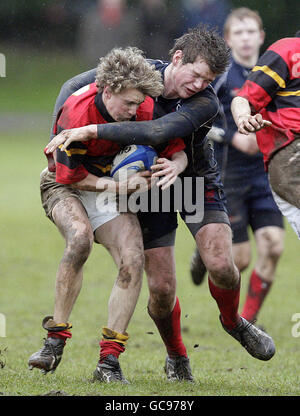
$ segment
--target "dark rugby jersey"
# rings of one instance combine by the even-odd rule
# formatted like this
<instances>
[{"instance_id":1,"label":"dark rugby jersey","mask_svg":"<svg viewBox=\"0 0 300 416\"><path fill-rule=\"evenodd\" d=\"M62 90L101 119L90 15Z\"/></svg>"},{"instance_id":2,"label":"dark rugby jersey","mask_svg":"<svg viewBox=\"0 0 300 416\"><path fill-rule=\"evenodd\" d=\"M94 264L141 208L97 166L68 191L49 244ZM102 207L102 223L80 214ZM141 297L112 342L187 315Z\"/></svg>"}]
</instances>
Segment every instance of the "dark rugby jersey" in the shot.
<instances>
[{"instance_id":1,"label":"dark rugby jersey","mask_svg":"<svg viewBox=\"0 0 300 416\"><path fill-rule=\"evenodd\" d=\"M74 183L82 180L90 173L99 177L104 176L109 174L112 161L120 147L117 143L101 139L99 140L90 140L87 142L72 142L64 152L57 148L56 173L56 182L66 184ZM95 83L83 87L71 95L60 110L54 128L54 135L65 129L79 127L91 124L100 124L114 121L108 113L103 103L101 94L99 94ZM136 120L152 120L154 112L154 102L152 98L146 97L145 101L140 105L137 111ZM171 143L165 145L157 150L160 157L170 158L176 152L183 150L184 146L184 142L180 139L176 139Z\"/></svg>"},{"instance_id":2,"label":"dark rugby jersey","mask_svg":"<svg viewBox=\"0 0 300 416\"><path fill-rule=\"evenodd\" d=\"M223 143L214 142L215 156L222 171L228 176L238 175L240 176L247 177L251 174L257 175L264 172L263 158L260 152L254 155L250 155L240 151L233 146L231 144L233 137L237 130L237 127L232 116L231 109L231 104L232 100L237 94L239 90L243 85L247 78L251 69L243 66L239 64L232 59L231 63L226 72L214 81L213 86L222 105L222 108L225 119L221 116L216 123L217 127L221 127L225 130L224 141Z\"/></svg>"},{"instance_id":3,"label":"dark rugby jersey","mask_svg":"<svg viewBox=\"0 0 300 416\"><path fill-rule=\"evenodd\" d=\"M272 122L272 126L263 129L256 133L259 147L263 154L266 168L273 154L294 140L296 136L300 136L300 38L284 38L271 45L258 61L238 95L247 99L252 107L254 113L259 112L264 119Z\"/></svg>"},{"instance_id":4,"label":"dark rugby jersey","mask_svg":"<svg viewBox=\"0 0 300 416\"><path fill-rule=\"evenodd\" d=\"M221 181L218 166L214 154L213 146L206 136L219 112L219 101L212 86L210 85L202 91L194 95L187 99L166 99L161 96L155 99L167 113L175 113L182 114L182 118L172 122L174 124L173 129L173 136L176 130L184 140L186 147L185 151L188 157L188 166L181 176L199 176L204 177L204 185L206 190L218 189L223 187ZM163 80L165 70L169 63L158 60L149 60L162 75Z\"/></svg>"}]
</instances>

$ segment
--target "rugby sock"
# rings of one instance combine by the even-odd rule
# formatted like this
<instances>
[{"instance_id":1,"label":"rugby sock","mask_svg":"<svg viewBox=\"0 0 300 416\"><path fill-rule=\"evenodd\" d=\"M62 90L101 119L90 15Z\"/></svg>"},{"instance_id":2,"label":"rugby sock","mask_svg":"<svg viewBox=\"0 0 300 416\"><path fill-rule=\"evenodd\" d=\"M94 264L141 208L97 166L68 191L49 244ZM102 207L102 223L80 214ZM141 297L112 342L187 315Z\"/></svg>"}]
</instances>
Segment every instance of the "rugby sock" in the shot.
<instances>
[{"instance_id":1,"label":"rugby sock","mask_svg":"<svg viewBox=\"0 0 300 416\"><path fill-rule=\"evenodd\" d=\"M48 316L43 319L42 324L43 328L47 330L47 338L55 338L62 339L64 342L65 345L67 339L72 337L72 331L71 333L72 324L70 323L57 323L54 321L52 316Z\"/></svg>"},{"instance_id":2,"label":"rugby sock","mask_svg":"<svg viewBox=\"0 0 300 416\"><path fill-rule=\"evenodd\" d=\"M246 319L251 322L255 319L266 296L268 293L273 282L268 282L264 280L259 276L254 269L250 277L248 289L244 306L241 315Z\"/></svg>"},{"instance_id":3,"label":"rugby sock","mask_svg":"<svg viewBox=\"0 0 300 416\"><path fill-rule=\"evenodd\" d=\"M58 338L64 340L65 344L67 339L72 337L72 335L71 331L67 330L63 330L65 331L54 332L52 331L48 331L48 333L47 337L50 338Z\"/></svg>"},{"instance_id":4,"label":"rugby sock","mask_svg":"<svg viewBox=\"0 0 300 416\"><path fill-rule=\"evenodd\" d=\"M102 363L105 358L110 354L111 354L118 358L121 353L125 351L125 347L126 343L129 338L129 336L127 333L121 334L117 332L106 327L102 327L102 333L103 339L99 342L100 348L100 363Z\"/></svg>"},{"instance_id":5,"label":"rugby sock","mask_svg":"<svg viewBox=\"0 0 300 416\"><path fill-rule=\"evenodd\" d=\"M157 318L152 315L148 308L148 312L158 329L162 339L166 347L169 358L174 358L179 356L183 356L187 357L186 347L184 346L181 335L181 326L180 324L181 310L178 298L177 296L175 305L171 314L164 318Z\"/></svg>"},{"instance_id":6,"label":"rugby sock","mask_svg":"<svg viewBox=\"0 0 300 416\"><path fill-rule=\"evenodd\" d=\"M240 321L240 317L238 313L239 300L240 294L240 278L238 284L235 289L222 289L213 284L209 276L208 280L210 292L213 297L217 303L218 307L220 311L222 323L230 330L237 326Z\"/></svg>"}]
</instances>

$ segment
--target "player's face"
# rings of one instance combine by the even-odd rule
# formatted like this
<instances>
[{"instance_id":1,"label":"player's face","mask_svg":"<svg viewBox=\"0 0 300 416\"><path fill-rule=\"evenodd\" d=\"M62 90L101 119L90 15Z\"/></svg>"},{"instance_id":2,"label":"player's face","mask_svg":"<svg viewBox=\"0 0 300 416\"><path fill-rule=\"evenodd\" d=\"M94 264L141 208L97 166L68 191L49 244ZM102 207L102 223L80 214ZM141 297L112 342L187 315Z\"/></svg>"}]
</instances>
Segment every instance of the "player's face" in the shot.
<instances>
[{"instance_id":1,"label":"player's face","mask_svg":"<svg viewBox=\"0 0 300 416\"><path fill-rule=\"evenodd\" d=\"M210 69L206 62L200 57L197 58L194 63L182 64L182 55L181 51L176 51L173 60L174 67L173 74L173 87L175 92L177 96L184 99L188 98L197 93L203 90L214 80L216 76ZM177 52L178 56L176 57Z\"/></svg>"},{"instance_id":2,"label":"player's face","mask_svg":"<svg viewBox=\"0 0 300 416\"><path fill-rule=\"evenodd\" d=\"M225 37L228 45L231 49L234 55L242 60L249 59L252 57L258 57L260 47L264 40L264 33L261 29L260 31L258 23L254 18L244 18L243 20L239 20L235 18L233 18L227 35Z\"/></svg>"},{"instance_id":3,"label":"player's face","mask_svg":"<svg viewBox=\"0 0 300 416\"><path fill-rule=\"evenodd\" d=\"M103 91L103 101L108 112L113 119L118 122L123 121L128 121L135 116L138 108L142 103L145 99L145 95L138 90L133 88L126 89L118 93L112 93L107 86Z\"/></svg>"}]
</instances>

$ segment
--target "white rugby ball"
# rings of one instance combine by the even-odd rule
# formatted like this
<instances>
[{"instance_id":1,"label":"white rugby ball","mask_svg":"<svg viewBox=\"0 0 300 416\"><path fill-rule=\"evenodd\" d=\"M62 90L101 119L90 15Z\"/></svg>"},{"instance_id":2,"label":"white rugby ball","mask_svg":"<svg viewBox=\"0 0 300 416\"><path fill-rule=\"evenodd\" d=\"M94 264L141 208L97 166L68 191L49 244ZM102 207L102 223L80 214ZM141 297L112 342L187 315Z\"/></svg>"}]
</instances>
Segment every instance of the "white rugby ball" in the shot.
<instances>
[{"instance_id":1,"label":"white rugby ball","mask_svg":"<svg viewBox=\"0 0 300 416\"><path fill-rule=\"evenodd\" d=\"M110 176L117 181L124 180L134 174L140 171L150 170L151 166L155 164L158 157L156 152L151 146L139 145L130 145L121 150L115 157L111 167Z\"/></svg>"}]
</instances>

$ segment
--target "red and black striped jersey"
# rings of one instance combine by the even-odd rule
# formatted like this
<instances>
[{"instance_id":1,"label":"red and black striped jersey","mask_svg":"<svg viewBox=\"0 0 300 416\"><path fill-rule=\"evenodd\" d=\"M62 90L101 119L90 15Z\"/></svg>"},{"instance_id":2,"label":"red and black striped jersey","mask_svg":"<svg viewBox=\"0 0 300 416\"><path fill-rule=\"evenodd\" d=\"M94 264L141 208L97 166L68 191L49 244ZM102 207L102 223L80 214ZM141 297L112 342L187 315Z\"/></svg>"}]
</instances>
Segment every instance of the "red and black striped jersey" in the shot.
<instances>
[{"instance_id":1,"label":"red and black striped jersey","mask_svg":"<svg viewBox=\"0 0 300 416\"><path fill-rule=\"evenodd\" d=\"M259 59L256 65L252 70L238 95L247 99L251 106L253 113L259 112L264 119L272 122L272 126L263 129L256 133L258 145L264 156L264 160L266 168L270 159L274 153L294 140L300 133L300 38L283 38L271 45L263 55Z\"/></svg>"},{"instance_id":2,"label":"red and black striped jersey","mask_svg":"<svg viewBox=\"0 0 300 416\"><path fill-rule=\"evenodd\" d=\"M113 159L120 149L119 145L112 141L95 139L84 142L72 142L64 152L57 148L56 159L56 164L51 163L53 157L48 155L48 169L52 171L56 171L56 182L64 184L69 184L78 182L82 180L90 173L99 177L104 176L108 176ZM65 129L80 127L92 124L102 124L114 121L108 113L102 101L102 95L98 93L97 85L94 83L86 86L73 93L66 101L58 113L56 122L54 126L54 135ZM154 110L154 100L150 97L146 97L145 101L138 108L135 119L137 121L153 120ZM169 158L175 153L184 149L185 145L182 139L178 138L167 143L162 149L159 149L159 156Z\"/></svg>"}]
</instances>

